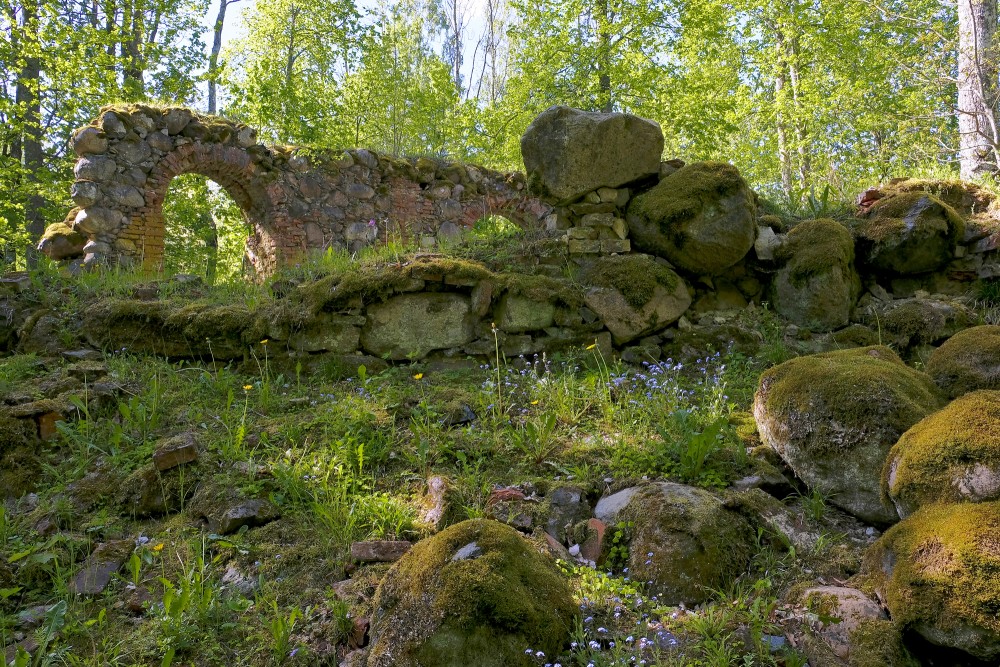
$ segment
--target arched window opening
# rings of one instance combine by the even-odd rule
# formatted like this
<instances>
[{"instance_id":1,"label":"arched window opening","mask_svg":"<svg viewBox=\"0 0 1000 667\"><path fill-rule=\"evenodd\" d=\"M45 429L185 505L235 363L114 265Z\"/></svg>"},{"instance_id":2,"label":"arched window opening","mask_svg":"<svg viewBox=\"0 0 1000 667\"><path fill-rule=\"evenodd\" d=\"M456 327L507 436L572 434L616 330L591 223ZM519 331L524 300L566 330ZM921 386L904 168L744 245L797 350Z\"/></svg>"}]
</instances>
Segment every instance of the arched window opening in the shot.
<instances>
[{"instance_id":1,"label":"arched window opening","mask_svg":"<svg viewBox=\"0 0 1000 667\"><path fill-rule=\"evenodd\" d=\"M164 253L163 270L169 274L181 273L199 275L209 284L222 283L242 279L245 274L245 262L247 239L250 232L246 217L239 206L221 186L199 174L189 173L178 176L171 181L162 206L164 226Z\"/></svg>"}]
</instances>

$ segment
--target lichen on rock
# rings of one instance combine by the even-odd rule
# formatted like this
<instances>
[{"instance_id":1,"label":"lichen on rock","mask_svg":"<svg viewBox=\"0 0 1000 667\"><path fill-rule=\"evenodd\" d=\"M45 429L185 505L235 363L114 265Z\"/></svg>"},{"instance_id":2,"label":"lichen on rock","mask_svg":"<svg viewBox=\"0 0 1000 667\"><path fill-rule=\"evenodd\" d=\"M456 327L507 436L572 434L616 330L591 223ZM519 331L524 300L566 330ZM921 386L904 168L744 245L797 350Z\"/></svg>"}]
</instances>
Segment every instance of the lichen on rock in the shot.
<instances>
[{"instance_id":1,"label":"lichen on rock","mask_svg":"<svg viewBox=\"0 0 1000 667\"><path fill-rule=\"evenodd\" d=\"M899 194L879 200L856 226L861 258L873 269L895 275L907 275L925 273L940 269L951 260L956 243L964 229L964 222L955 210L936 197L920 191Z\"/></svg>"}]
</instances>

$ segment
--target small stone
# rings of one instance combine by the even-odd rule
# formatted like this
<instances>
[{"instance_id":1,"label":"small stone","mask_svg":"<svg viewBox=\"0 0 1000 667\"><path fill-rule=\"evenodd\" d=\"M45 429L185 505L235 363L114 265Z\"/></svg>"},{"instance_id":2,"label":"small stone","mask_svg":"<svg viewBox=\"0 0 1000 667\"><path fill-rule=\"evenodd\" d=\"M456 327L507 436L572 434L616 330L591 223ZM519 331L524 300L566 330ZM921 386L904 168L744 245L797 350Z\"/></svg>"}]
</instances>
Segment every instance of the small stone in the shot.
<instances>
[{"instance_id":1,"label":"small stone","mask_svg":"<svg viewBox=\"0 0 1000 667\"><path fill-rule=\"evenodd\" d=\"M348 635L348 647L353 650L365 647L368 643L368 633L370 625L370 620L366 617L358 617L353 620L351 629Z\"/></svg>"},{"instance_id":2,"label":"small stone","mask_svg":"<svg viewBox=\"0 0 1000 667\"><path fill-rule=\"evenodd\" d=\"M593 240L597 238L598 233L596 229L585 227L572 227L567 230L567 235L568 239L587 240Z\"/></svg>"},{"instance_id":3,"label":"small stone","mask_svg":"<svg viewBox=\"0 0 1000 667\"><path fill-rule=\"evenodd\" d=\"M174 149L172 140L163 132L152 132L145 138L150 147L162 153L167 153Z\"/></svg>"},{"instance_id":4,"label":"small stone","mask_svg":"<svg viewBox=\"0 0 1000 667\"><path fill-rule=\"evenodd\" d=\"M105 207L91 207L78 212L73 226L76 231L92 237L98 234L115 232L119 227L122 220L121 214Z\"/></svg>"},{"instance_id":5,"label":"small stone","mask_svg":"<svg viewBox=\"0 0 1000 667\"><path fill-rule=\"evenodd\" d=\"M455 562L477 558L482 554L482 550L475 541L461 547L452 557L450 561Z\"/></svg>"},{"instance_id":6,"label":"small stone","mask_svg":"<svg viewBox=\"0 0 1000 667\"><path fill-rule=\"evenodd\" d=\"M514 487L495 489L490 494L487 500L487 507L503 502L508 502L513 501L524 500L526 496L522 490Z\"/></svg>"},{"instance_id":7,"label":"small stone","mask_svg":"<svg viewBox=\"0 0 1000 667\"><path fill-rule=\"evenodd\" d=\"M0 294L19 294L31 288L31 277L26 273L16 273L10 274L0 278Z\"/></svg>"},{"instance_id":8,"label":"small stone","mask_svg":"<svg viewBox=\"0 0 1000 667\"><path fill-rule=\"evenodd\" d=\"M193 118L192 112L186 109L172 109L165 114L164 120L166 129L170 135L177 135L181 133Z\"/></svg>"},{"instance_id":9,"label":"small stone","mask_svg":"<svg viewBox=\"0 0 1000 667\"><path fill-rule=\"evenodd\" d=\"M615 217L612 213L591 213L590 214L584 215L580 218L580 224L587 227L592 227L596 226L603 227L612 227L614 223Z\"/></svg>"},{"instance_id":10,"label":"small stone","mask_svg":"<svg viewBox=\"0 0 1000 667\"><path fill-rule=\"evenodd\" d=\"M159 445L153 455L153 462L156 469L162 472L186 463L196 461L198 457L198 450L197 443L193 434L185 433L169 439Z\"/></svg>"},{"instance_id":11,"label":"small stone","mask_svg":"<svg viewBox=\"0 0 1000 667\"><path fill-rule=\"evenodd\" d=\"M580 555L581 551L581 548L579 544L574 544L569 547L568 552L574 558Z\"/></svg>"},{"instance_id":12,"label":"small stone","mask_svg":"<svg viewBox=\"0 0 1000 667\"><path fill-rule=\"evenodd\" d=\"M57 412L50 412L45 414L41 415L36 418L38 425L40 439L44 441L50 441L56 438L59 432L56 424L65 420L64 416Z\"/></svg>"},{"instance_id":13,"label":"small stone","mask_svg":"<svg viewBox=\"0 0 1000 667\"><path fill-rule=\"evenodd\" d=\"M98 156L91 156L79 159L74 166L74 175L76 179L83 181L107 181L111 179L114 174L116 169L116 165L114 161L106 157Z\"/></svg>"},{"instance_id":14,"label":"small stone","mask_svg":"<svg viewBox=\"0 0 1000 667\"><path fill-rule=\"evenodd\" d=\"M252 527L262 526L275 520L280 516L276 509L268 502L262 499L253 499L240 502L226 509L221 515L209 516L209 530L220 535L225 535L235 533L243 526Z\"/></svg>"},{"instance_id":15,"label":"small stone","mask_svg":"<svg viewBox=\"0 0 1000 667\"><path fill-rule=\"evenodd\" d=\"M763 260L770 261L774 260L776 251L781 245L781 241L774 231L774 230L766 226L758 227L758 235L756 240L754 246L758 259Z\"/></svg>"},{"instance_id":16,"label":"small stone","mask_svg":"<svg viewBox=\"0 0 1000 667\"><path fill-rule=\"evenodd\" d=\"M592 518L587 521L587 538L580 546L580 555L584 558L589 561L597 562L600 558L603 550L604 539L606 530L606 524L598 519Z\"/></svg>"},{"instance_id":17,"label":"small stone","mask_svg":"<svg viewBox=\"0 0 1000 667\"><path fill-rule=\"evenodd\" d=\"M346 194L352 198L365 200L373 198L375 195L374 189L369 185L362 183L352 183L346 187Z\"/></svg>"},{"instance_id":18,"label":"small stone","mask_svg":"<svg viewBox=\"0 0 1000 667\"><path fill-rule=\"evenodd\" d=\"M600 243L601 252L606 254L623 253L627 253L631 251L631 242L627 239L602 239Z\"/></svg>"},{"instance_id":19,"label":"small stone","mask_svg":"<svg viewBox=\"0 0 1000 667\"><path fill-rule=\"evenodd\" d=\"M68 587L71 592L77 595L90 596L99 594L104 591L111 581L113 575L118 572L132 551L134 545L131 539L100 544L87 560L84 567L70 582Z\"/></svg>"},{"instance_id":20,"label":"small stone","mask_svg":"<svg viewBox=\"0 0 1000 667\"><path fill-rule=\"evenodd\" d=\"M601 250L601 241L595 240L591 240L569 239L568 244L568 252L575 254L598 254Z\"/></svg>"},{"instance_id":21,"label":"small stone","mask_svg":"<svg viewBox=\"0 0 1000 667\"><path fill-rule=\"evenodd\" d=\"M597 190L596 193L601 203L602 202L616 202L618 198L618 190L612 188L602 187Z\"/></svg>"},{"instance_id":22,"label":"small stone","mask_svg":"<svg viewBox=\"0 0 1000 667\"><path fill-rule=\"evenodd\" d=\"M257 141L257 135L255 130L250 127L244 126L237 132L237 142L241 147L246 148L256 145Z\"/></svg>"},{"instance_id":23,"label":"small stone","mask_svg":"<svg viewBox=\"0 0 1000 667\"><path fill-rule=\"evenodd\" d=\"M352 543L350 549L352 559L362 562L393 562L399 560L412 546L412 542L401 540L396 541L385 540L381 541L364 541Z\"/></svg>"},{"instance_id":24,"label":"small stone","mask_svg":"<svg viewBox=\"0 0 1000 667\"><path fill-rule=\"evenodd\" d=\"M70 194L75 204L80 207L86 207L91 206L97 202L100 196L100 192L97 184L91 181L75 181L71 187Z\"/></svg>"}]
</instances>

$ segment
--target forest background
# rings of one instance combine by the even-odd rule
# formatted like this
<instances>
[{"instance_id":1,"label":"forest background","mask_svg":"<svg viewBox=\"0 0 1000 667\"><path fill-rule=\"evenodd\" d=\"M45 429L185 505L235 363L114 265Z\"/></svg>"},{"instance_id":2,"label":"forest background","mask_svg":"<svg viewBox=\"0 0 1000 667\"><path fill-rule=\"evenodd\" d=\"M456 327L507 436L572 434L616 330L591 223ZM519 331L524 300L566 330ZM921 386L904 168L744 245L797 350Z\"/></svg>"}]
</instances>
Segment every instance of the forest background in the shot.
<instances>
[{"instance_id":1,"label":"forest background","mask_svg":"<svg viewBox=\"0 0 1000 667\"><path fill-rule=\"evenodd\" d=\"M262 141L342 148L363 147L398 155L424 155L468 161L502 169L521 169L519 138L535 114L556 103L597 111L626 111L659 121L666 137L665 157L732 161L761 194L793 212L810 201L847 198L893 175L972 176L996 171L997 145L996 0L376 0L15 0L1 0L0 29L0 264L23 266L39 261L30 249L46 224L60 220L68 209L73 157L67 143L73 131L94 117L102 105L128 100L183 105L241 120L259 130ZM165 207L181 241L167 246L216 247L238 257L246 234L236 204L202 178L177 178ZM202 259L178 258L175 271Z\"/></svg>"}]
</instances>

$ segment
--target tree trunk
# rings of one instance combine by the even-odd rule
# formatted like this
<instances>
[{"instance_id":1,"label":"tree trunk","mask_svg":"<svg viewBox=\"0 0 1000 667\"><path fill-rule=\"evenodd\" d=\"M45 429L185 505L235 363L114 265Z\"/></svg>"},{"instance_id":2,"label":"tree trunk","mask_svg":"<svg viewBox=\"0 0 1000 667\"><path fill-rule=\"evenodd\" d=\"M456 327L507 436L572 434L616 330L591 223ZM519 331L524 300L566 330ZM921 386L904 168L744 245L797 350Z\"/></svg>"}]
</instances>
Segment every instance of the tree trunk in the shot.
<instances>
[{"instance_id":1,"label":"tree trunk","mask_svg":"<svg viewBox=\"0 0 1000 667\"><path fill-rule=\"evenodd\" d=\"M786 85L787 72L786 63L784 57L780 57L777 65L774 86L774 103L776 115L776 129L778 154L782 191L790 201L792 197L792 179L793 169L790 151L788 145L788 131L786 117L786 102L787 98ZM779 32L779 45L782 39Z\"/></svg>"},{"instance_id":2,"label":"tree trunk","mask_svg":"<svg viewBox=\"0 0 1000 667\"><path fill-rule=\"evenodd\" d=\"M217 113L217 90L218 60L221 50L222 40L222 36L228 4L238 0L220 0L219 8L216 20L214 26L214 32L208 70L208 113L213 115Z\"/></svg>"},{"instance_id":3,"label":"tree trunk","mask_svg":"<svg viewBox=\"0 0 1000 667\"><path fill-rule=\"evenodd\" d=\"M124 2L124 9L122 27L123 40L121 47L121 53L124 61L123 74L123 82L126 93L131 99L142 99L145 93L144 88L144 71L142 50L144 34L144 20L142 0L132 0Z\"/></svg>"},{"instance_id":4,"label":"tree trunk","mask_svg":"<svg viewBox=\"0 0 1000 667\"><path fill-rule=\"evenodd\" d=\"M611 92L611 82L610 67L611 63L610 44L610 24L611 20L608 0L599 0L597 5L598 13L597 19L598 27L598 61L597 65L599 77L599 104L602 112L609 113L613 111L614 104Z\"/></svg>"},{"instance_id":5,"label":"tree trunk","mask_svg":"<svg viewBox=\"0 0 1000 667\"><path fill-rule=\"evenodd\" d=\"M958 71L958 96L957 111L960 139L960 158L961 178L968 179L985 172L996 172L1000 163L998 148L1000 141L997 129L997 69L995 39L997 24L997 0L958 0L959 36Z\"/></svg>"},{"instance_id":6,"label":"tree trunk","mask_svg":"<svg viewBox=\"0 0 1000 667\"><path fill-rule=\"evenodd\" d=\"M38 6L33 1L23 5L21 50L23 57L17 79L15 95L20 123L20 139L17 143L15 157L20 159L25 179L24 224L30 240L26 253L28 267L36 265L38 260L35 244L44 232L44 199L39 192L41 175L44 168L44 154L42 145L40 83L41 65L38 38Z\"/></svg>"},{"instance_id":7,"label":"tree trunk","mask_svg":"<svg viewBox=\"0 0 1000 667\"><path fill-rule=\"evenodd\" d=\"M800 66L798 38L794 33L788 41L788 59L789 81L791 85L794 114L793 121L796 138L796 150L799 156L798 169L800 186L804 192L808 188L811 177L811 160L808 136L804 123L800 86Z\"/></svg>"}]
</instances>

